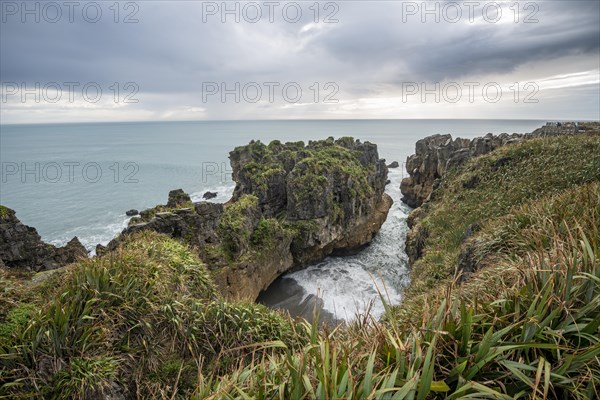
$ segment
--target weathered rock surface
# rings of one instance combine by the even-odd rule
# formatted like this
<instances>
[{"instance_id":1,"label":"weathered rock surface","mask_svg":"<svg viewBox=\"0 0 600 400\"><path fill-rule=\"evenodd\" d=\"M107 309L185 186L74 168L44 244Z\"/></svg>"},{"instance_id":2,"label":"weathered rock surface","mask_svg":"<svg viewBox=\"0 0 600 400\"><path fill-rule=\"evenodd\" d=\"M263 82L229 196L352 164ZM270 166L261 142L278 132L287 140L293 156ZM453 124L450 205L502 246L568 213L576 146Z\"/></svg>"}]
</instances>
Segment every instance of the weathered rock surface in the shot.
<instances>
[{"instance_id":1,"label":"weathered rock surface","mask_svg":"<svg viewBox=\"0 0 600 400\"><path fill-rule=\"evenodd\" d=\"M286 271L300 268L334 253L358 248L370 242L385 220L392 201L384 192L388 171L384 161L379 159L376 145L347 138L337 139L330 138L324 141L287 143L272 142L267 146L257 141L231 151L230 158L236 187L231 201L225 204L199 202L190 207L185 193L171 191L168 205L144 211L121 234L126 235L145 229L151 229L184 240L197 248L201 257L214 274L215 280L224 295L231 298L248 298L253 300L279 276ZM108 244L108 249L114 249L118 243L119 237ZM175 196L182 207L172 207Z\"/></svg>"},{"instance_id":2,"label":"weathered rock surface","mask_svg":"<svg viewBox=\"0 0 600 400\"><path fill-rule=\"evenodd\" d=\"M139 214L139 211L135 209L131 209L127 211L126 212L126 216L135 216Z\"/></svg>"},{"instance_id":3,"label":"weathered rock surface","mask_svg":"<svg viewBox=\"0 0 600 400\"><path fill-rule=\"evenodd\" d=\"M428 198L432 192L435 182L443 177L446 171L462 164L472 157L479 156L493 151L499 147L529 139L539 137L575 134L586 129L586 126L575 123L563 123L559 124L549 123L528 134L506 134L494 135L489 133L483 137L471 139L452 138L450 134L442 135L433 135L420 140L416 144L415 153L407 158L406 167L409 176L403 179L401 183L402 201L414 208L421 206Z\"/></svg>"},{"instance_id":4,"label":"weathered rock surface","mask_svg":"<svg viewBox=\"0 0 600 400\"><path fill-rule=\"evenodd\" d=\"M168 198L167 207L172 208L180 207L190 203L191 201L190 196L181 189L177 189L169 192Z\"/></svg>"},{"instance_id":5,"label":"weathered rock surface","mask_svg":"<svg viewBox=\"0 0 600 400\"><path fill-rule=\"evenodd\" d=\"M398 168L399 166L399 165L398 161L394 161L392 162L388 165L386 166L391 169L395 168Z\"/></svg>"},{"instance_id":6,"label":"weathered rock surface","mask_svg":"<svg viewBox=\"0 0 600 400\"><path fill-rule=\"evenodd\" d=\"M63 247L57 247L43 242L35 228L22 224L13 210L0 205L0 267L13 268L22 268L35 271L50 270L58 268L73 262L79 258L87 256L87 252L76 236Z\"/></svg>"}]
</instances>

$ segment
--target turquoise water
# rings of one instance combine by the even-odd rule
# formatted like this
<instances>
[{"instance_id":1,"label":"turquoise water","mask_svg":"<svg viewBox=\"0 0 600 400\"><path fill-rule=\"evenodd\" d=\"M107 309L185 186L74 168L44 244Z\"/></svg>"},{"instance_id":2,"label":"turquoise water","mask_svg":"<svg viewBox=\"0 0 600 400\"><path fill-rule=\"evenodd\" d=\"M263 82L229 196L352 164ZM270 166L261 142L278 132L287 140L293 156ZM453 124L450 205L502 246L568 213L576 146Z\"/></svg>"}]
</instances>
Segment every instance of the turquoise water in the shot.
<instances>
[{"instance_id":1,"label":"turquoise water","mask_svg":"<svg viewBox=\"0 0 600 400\"><path fill-rule=\"evenodd\" d=\"M250 121L109 123L33 125L0 125L0 158L2 169L0 179L0 203L16 210L18 217L26 224L36 227L44 240L60 246L76 235L90 250L98 243L106 244L127 225L126 209L142 209L165 203L169 189L182 188L198 201L206 190L218 191L218 197L212 201L224 202L230 198L234 185L230 177L228 154L234 147L245 144L254 139L267 143L272 140L290 141L322 139L331 136L351 136L378 144L379 154L389 162L396 160L401 163L413 152L416 140L434 133L451 133L455 136L473 137L491 133L530 132L546 121L512 120L321 120L317 121ZM387 190L396 202L380 234L369 248L355 256L347 258L330 258L303 271L284 276L275 288L262 297L265 303L302 315L318 294L323 300L324 308L340 319L348 319L372 301L375 315L383 311L376 291L386 285L391 303L400 301L398 289L406 282L408 270L402 244L406 230L405 218L409 210L399 202L400 195L398 187L404 171L397 169L389 175L392 181Z\"/></svg>"}]
</instances>

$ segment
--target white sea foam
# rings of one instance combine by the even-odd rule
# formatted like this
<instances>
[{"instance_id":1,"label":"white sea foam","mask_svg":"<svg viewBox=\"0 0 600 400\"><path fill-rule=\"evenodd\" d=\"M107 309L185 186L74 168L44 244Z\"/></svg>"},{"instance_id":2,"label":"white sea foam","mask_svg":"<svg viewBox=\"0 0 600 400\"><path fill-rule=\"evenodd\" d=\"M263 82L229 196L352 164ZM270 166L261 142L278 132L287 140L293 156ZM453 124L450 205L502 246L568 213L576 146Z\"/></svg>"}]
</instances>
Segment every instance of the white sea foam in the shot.
<instances>
[{"instance_id":1,"label":"white sea foam","mask_svg":"<svg viewBox=\"0 0 600 400\"><path fill-rule=\"evenodd\" d=\"M408 284L408 264L403 245L407 231L406 218L410 209L400 202L399 186L402 172L398 169L392 169L389 174L390 183L385 190L393 198L394 203L382 228L371 244L356 255L344 257L330 257L317 264L304 269L284 276L284 279L293 279L304 291L304 300L311 295L320 297L323 302L323 308L339 319L349 320L362 313L371 305L370 312L373 317L378 318L385 312L380 295L390 304L398 304L401 300L401 290Z\"/></svg>"},{"instance_id":2,"label":"white sea foam","mask_svg":"<svg viewBox=\"0 0 600 400\"><path fill-rule=\"evenodd\" d=\"M56 246L63 246L76 235L80 241L92 255L95 255L95 248L97 244L105 245L114 238L127 227L130 217L124 218L116 213L107 217L108 223L101 222L93 223L87 226L83 226L72 229L62 234L55 239L51 240L50 243Z\"/></svg>"},{"instance_id":3,"label":"white sea foam","mask_svg":"<svg viewBox=\"0 0 600 400\"><path fill-rule=\"evenodd\" d=\"M63 246L76 235L92 256L95 254L95 248L97 244L105 245L123 231L127 227L131 217L125 217L121 214L116 212L112 212L95 222L69 230L57 236L48 242L56 246ZM193 202L205 201L202 196L206 191L217 192L217 197L206 201L218 203L229 201L232 196L235 185L232 183L211 187L207 187L201 191L195 192L190 195Z\"/></svg>"}]
</instances>

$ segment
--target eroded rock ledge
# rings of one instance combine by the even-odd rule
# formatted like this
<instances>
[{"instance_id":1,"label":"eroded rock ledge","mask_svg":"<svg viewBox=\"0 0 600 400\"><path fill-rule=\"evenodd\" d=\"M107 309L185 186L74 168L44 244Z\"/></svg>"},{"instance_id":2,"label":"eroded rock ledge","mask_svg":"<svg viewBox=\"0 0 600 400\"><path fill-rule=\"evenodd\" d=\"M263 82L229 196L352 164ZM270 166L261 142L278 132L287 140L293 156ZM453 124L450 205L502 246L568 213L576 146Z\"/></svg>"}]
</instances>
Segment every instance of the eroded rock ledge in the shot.
<instances>
[{"instance_id":1,"label":"eroded rock ledge","mask_svg":"<svg viewBox=\"0 0 600 400\"><path fill-rule=\"evenodd\" d=\"M75 261L79 258L87 256L87 252L76 236L63 247L56 247L43 241L35 228L24 225L16 216L14 210L0 205L0 268L18 268L35 271L52 270L66 265Z\"/></svg>"},{"instance_id":2,"label":"eroded rock ledge","mask_svg":"<svg viewBox=\"0 0 600 400\"><path fill-rule=\"evenodd\" d=\"M384 193L388 170L384 160L379 159L376 145L346 137L335 140L331 138L323 141L286 143L274 141L267 145L254 141L231 152L230 159L236 186L232 200L225 204L203 202L193 203L181 191L171 191L167 205L143 211L121 235L127 235L140 230L151 229L184 240L196 248L213 275L223 294L230 298L245 298L253 300L279 276L284 272L304 267L331 254L353 250L370 242L385 220L393 200ZM117 246L118 238L109 244L109 250ZM98 254L107 250L99 247Z\"/></svg>"},{"instance_id":3,"label":"eroded rock ledge","mask_svg":"<svg viewBox=\"0 0 600 400\"><path fill-rule=\"evenodd\" d=\"M584 124L570 123L549 123L530 133L522 134L514 133L510 135L506 133L495 135L489 133L485 136L472 139L453 138L450 134L443 135L439 134L427 137L416 142L415 153L407 158L406 167L409 176L403 179L401 185L401 191L403 195L402 201L414 208L421 206L431 194L438 180L442 178L447 169L463 164L470 158L486 154L500 147L525 140L538 137L576 134L591 128Z\"/></svg>"}]
</instances>

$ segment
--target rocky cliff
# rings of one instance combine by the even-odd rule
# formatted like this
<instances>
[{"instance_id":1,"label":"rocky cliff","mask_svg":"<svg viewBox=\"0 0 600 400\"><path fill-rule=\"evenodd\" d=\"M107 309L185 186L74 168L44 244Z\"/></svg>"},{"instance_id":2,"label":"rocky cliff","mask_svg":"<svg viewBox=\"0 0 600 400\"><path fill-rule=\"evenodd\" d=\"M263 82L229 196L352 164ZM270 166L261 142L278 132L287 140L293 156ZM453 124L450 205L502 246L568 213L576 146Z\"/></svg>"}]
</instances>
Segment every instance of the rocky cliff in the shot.
<instances>
[{"instance_id":1,"label":"rocky cliff","mask_svg":"<svg viewBox=\"0 0 600 400\"><path fill-rule=\"evenodd\" d=\"M416 145L416 153L408 158L407 165L409 176L402 181L403 201L415 208L408 217L407 222L410 229L407 234L405 249L413 270L411 280L423 282L422 276L448 277L452 269L460 282L476 270L482 256L475 249L479 247L478 236L488 220L506 214L511 208L545 195L549 195L600 179L599 171L600 165L597 148L599 144L600 123L567 123L562 124L548 124L528 134L503 134L496 136L491 134L475 139L454 139L449 135L434 135L418 141ZM581 156L587 161L582 164Z\"/></svg>"},{"instance_id":2,"label":"rocky cliff","mask_svg":"<svg viewBox=\"0 0 600 400\"><path fill-rule=\"evenodd\" d=\"M0 267L9 268L21 268L36 271L49 270L58 268L75 261L80 257L87 257L87 250L79 241L76 236L63 247L58 248L42 241L35 228L22 224L13 210L0 205Z\"/></svg>"},{"instance_id":3,"label":"rocky cliff","mask_svg":"<svg viewBox=\"0 0 600 400\"><path fill-rule=\"evenodd\" d=\"M197 248L201 257L212 271L216 282L225 296L232 298L248 298L253 300L279 276L289 270L300 268L334 253L341 253L352 250L369 243L385 220L392 201L384 192L387 173L385 162L379 159L376 145L348 138L328 139L323 141L286 143L274 141L267 145L257 141L235 149L229 154L236 186L232 199L226 205L203 202L193 203L179 191L171 191L167 205L143 211L121 235L127 235L140 230L150 229L182 239ZM109 249L116 248L119 238L109 244ZM98 254L106 250L98 248Z\"/></svg>"},{"instance_id":4,"label":"rocky cliff","mask_svg":"<svg viewBox=\"0 0 600 400\"><path fill-rule=\"evenodd\" d=\"M403 179L401 185L401 191L403 195L402 201L411 207L416 208L423 204L427 200L437 183L448 169L462 164L471 158L486 154L508 144L520 142L531 138L577 134L592 129L588 124L570 123L549 123L528 134L506 134L494 135L489 133L485 136L472 139L453 138L448 134L442 135L438 134L419 140L416 144L415 153L407 158L406 167L409 176Z\"/></svg>"}]
</instances>

